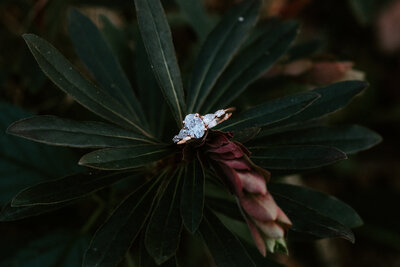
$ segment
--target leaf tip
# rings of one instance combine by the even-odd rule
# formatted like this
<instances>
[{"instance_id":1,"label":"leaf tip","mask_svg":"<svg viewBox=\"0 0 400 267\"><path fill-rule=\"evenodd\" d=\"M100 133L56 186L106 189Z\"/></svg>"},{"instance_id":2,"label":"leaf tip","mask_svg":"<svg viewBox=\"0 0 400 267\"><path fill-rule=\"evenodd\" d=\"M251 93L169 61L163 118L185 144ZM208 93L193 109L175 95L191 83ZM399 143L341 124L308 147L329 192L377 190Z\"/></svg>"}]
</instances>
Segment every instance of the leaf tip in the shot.
<instances>
[{"instance_id":1,"label":"leaf tip","mask_svg":"<svg viewBox=\"0 0 400 267\"><path fill-rule=\"evenodd\" d=\"M11 207L15 208L23 206L27 204L26 201L25 201L22 199L18 198L18 195L12 199L10 205Z\"/></svg>"},{"instance_id":2,"label":"leaf tip","mask_svg":"<svg viewBox=\"0 0 400 267\"><path fill-rule=\"evenodd\" d=\"M27 43L31 42L32 39L37 38L38 38L38 36L32 33L26 33L22 34L22 38L26 41L24 42L28 42Z\"/></svg>"},{"instance_id":3,"label":"leaf tip","mask_svg":"<svg viewBox=\"0 0 400 267\"><path fill-rule=\"evenodd\" d=\"M383 141L383 137L379 134L373 131L371 131L372 135L371 142L371 144L372 142L371 147L377 145Z\"/></svg>"},{"instance_id":4,"label":"leaf tip","mask_svg":"<svg viewBox=\"0 0 400 267\"><path fill-rule=\"evenodd\" d=\"M340 149L335 147L329 147L331 148L335 150L336 150L336 157L339 159L347 159L348 157L346 153Z\"/></svg>"},{"instance_id":5,"label":"leaf tip","mask_svg":"<svg viewBox=\"0 0 400 267\"><path fill-rule=\"evenodd\" d=\"M11 125L9 125L5 131L5 133L11 135L15 135L17 131L16 122L12 123Z\"/></svg>"},{"instance_id":6,"label":"leaf tip","mask_svg":"<svg viewBox=\"0 0 400 267\"><path fill-rule=\"evenodd\" d=\"M81 158L80 159L78 162L78 165L82 166L86 166L87 163L85 157L84 156Z\"/></svg>"},{"instance_id":7,"label":"leaf tip","mask_svg":"<svg viewBox=\"0 0 400 267\"><path fill-rule=\"evenodd\" d=\"M350 230L344 234L344 238L353 244L355 243L355 238L354 233Z\"/></svg>"}]
</instances>

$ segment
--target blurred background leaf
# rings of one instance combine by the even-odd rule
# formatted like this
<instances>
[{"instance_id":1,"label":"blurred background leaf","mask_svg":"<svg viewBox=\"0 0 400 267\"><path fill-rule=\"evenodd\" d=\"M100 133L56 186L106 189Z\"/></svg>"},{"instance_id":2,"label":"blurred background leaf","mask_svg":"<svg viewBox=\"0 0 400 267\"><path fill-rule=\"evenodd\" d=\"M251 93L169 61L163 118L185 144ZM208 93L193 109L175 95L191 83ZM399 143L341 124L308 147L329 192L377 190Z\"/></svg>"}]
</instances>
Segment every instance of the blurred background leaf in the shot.
<instances>
[{"instance_id":1,"label":"blurred background leaf","mask_svg":"<svg viewBox=\"0 0 400 267\"><path fill-rule=\"evenodd\" d=\"M69 149L56 147L52 147L42 144L37 143L6 134L7 127L14 121L27 117L32 116L33 114L3 102L0 105L0 170L1 174L0 185L0 203L3 204L11 200L14 195L26 187L47 180L57 178L68 175L79 170L77 166L78 156L71 152Z\"/></svg>"}]
</instances>

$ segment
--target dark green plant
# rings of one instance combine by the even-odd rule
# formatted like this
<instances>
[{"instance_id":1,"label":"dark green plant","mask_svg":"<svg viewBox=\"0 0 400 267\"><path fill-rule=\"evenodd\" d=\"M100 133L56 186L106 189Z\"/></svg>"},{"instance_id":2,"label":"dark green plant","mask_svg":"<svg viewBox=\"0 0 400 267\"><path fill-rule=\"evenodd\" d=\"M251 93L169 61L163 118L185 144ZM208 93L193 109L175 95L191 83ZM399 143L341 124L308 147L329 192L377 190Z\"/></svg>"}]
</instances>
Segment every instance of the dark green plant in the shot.
<instances>
[{"instance_id":1,"label":"dark green plant","mask_svg":"<svg viewBox=\"0 0 400 267\"><path fill-rule=\"evenodd\" d=\"M129 193L96 232L86 252L83 266L113 266L119 264L134 242L140 266L176 264L180 257L176 255L182 235L192 235L204 241L218 266L264 266L271 262L257 254L246 224L252 219L242 202L252 191L241 195L229 186L236 183L221 180L221 163L232 164L218 151L213 151L212 144L222 138L230 139L232 132L234 142L227 141L239 155L254 177L261 175L268 179L270 174L261 168L271 171L273 176L324 166L346 158L348 154L369 148L380 141L380 136L360 126L330 127L319 125L320 118L342 108L368 85L363 81L347 81L278 99L250 108L220 124L213 130L208 130L204 138L181 145L173 144L169 134L174 120L177 126L175 132L183 127L182 122L186 114L197 112L203 114L226 108L288 51L299 29L295 22L269 22L256 26L260 0L247 0L230 10L208 35L199 53L185 94L168 24L160 0L135 0L139 29L148 58L141 62L142 77L136 77L140 89L134 91L112 51L94 24L76 10L71 10L69 18L69 33L78 54L95 80L95 84L86 78L52 46L38 36L26 33L23 37L44 73L62 90L104 120L87 122L67 120L52 116L35 116L17 121L8 128L8 133L46 144L71 147L97 149L81 157L79 164L90 168L84 172L37 184L22 191L0 213L0 221L13 221L63 207L124 179L135 181ZM355 242L351 228L362 225L362 220L352 208L334 197L304 187L270 182L268 189L278 205L291 221L288 239L314 239L340 237ZM284 241L268 237L266 242L271 251L286 250ZM169 121L158 89L160 88L173 118ZM225 189L226 184L239 202ZM149 74L150 65L157 82ZM123 195L124 190L115 189Z\"/></svg>"}]
</instances>

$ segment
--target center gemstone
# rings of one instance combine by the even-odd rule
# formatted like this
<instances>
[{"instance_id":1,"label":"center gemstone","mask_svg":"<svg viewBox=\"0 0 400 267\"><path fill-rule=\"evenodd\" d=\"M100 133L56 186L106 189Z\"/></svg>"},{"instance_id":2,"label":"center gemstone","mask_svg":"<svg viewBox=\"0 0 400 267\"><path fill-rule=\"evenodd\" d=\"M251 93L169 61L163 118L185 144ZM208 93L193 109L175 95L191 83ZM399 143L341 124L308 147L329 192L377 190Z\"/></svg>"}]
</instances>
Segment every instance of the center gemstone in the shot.
<instances>
[{"instance_id":1,"label":"center gemstone","mask_svg":"<svg viewBox=\"0 0 400 267\"><path fill-rule=\"evenodd\" d=\"M185 118L184 122L185 126L185 128L187 128L189 135L195 137L195 138L199 138L203 137L204 134L206 129L205 125L202 119L200 118L198 114L188 114Z\"/></svg>"}]
</instances>

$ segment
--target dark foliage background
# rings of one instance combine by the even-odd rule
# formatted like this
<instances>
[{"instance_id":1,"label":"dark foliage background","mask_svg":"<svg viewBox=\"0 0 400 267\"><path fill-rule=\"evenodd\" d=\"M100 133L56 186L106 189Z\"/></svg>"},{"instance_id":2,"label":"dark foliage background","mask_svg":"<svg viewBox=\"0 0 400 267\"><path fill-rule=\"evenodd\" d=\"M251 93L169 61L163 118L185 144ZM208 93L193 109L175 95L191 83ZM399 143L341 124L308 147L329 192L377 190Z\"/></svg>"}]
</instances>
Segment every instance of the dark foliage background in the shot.
<instances>
[{"instance_id":1,"label":"dark foliage background","mask_svg":"<svg viewBox=\"0 0 400 267\"><path fill-rule=\"evenodd\" d=\"M354 68L364 73L370 87L347 108L338 113L330 119L341 124L356 123L370 128L382 135L384 142L370 150L351 156L348 160L318 170L287 178L289 182L304 184L333 195L354 207L364 220L365 225L355 230L356 241L354 245L342 240L324 240L313 243L292 244L290 257L280 255L277 259L289 266L400 266L400 240L398 204L400 197L400 158L398 153L400 130L400 7L399 1L359 0L294 0L290 1L273 0L274 9L266 9L264 16L277 15L285 19L298 19L303 27L298 41L316 40L319 50L309 57L313 61L354 61ZM132 1L72 0L1 0L0 8L0 99L2 103L0 107L1 145L10 150L18 150L22 145L27 151L18 151L23 155L31 154L40 155L41 164L52 166L52 170L46 174L50 179L72 171L76 166L68 166L67 162L74 162L82 151L72 150L66 153L57 148L51 148L26 141L5 138L4 129L15 119L4 121L5 106L10 105L26 110L16 112L21 118L30 113L43 114L53 114L64 118L79 119L91 119L92 115L60 91L42 74L21 37L21 33L32 32L49 41L77 66L84 70L73 49L66 32L66 15L69 7L76 6L99 23L116 51L128 76L132 77L135 70L133 50L133 42L138 30L133 26L134 12ZM81 256L80 252L87 244L88 240L84 236L78 243L70 238L72 232L83 231L87 226L96 229L97 225L87 225L87 211L94 210L99 205L109 205L94 199L32 219L0 224L0 261L10 265L10 255L16 256L28 266L40 266L51 257L59 258L67 265ZM197 50L198 36L188 25L187 18L179 10L175 2L164 0L174 37L174 41L183 72L191 67L191 59ZM264 100L296 90L303 80L298 77L285 77L257 83L240 105L246 106L246 101L253 103L255 98ZM207 9L214 17L222 13L235 1L205 0ZM26 186L36 182L33 178L25 184L15 185L14 192L1 192L4 180L0 179L0 200L2 205L14 194ZM98 18L101 13L120 28L114 28ZM65 243L65 248L55 251L53 244ZM71 158L54 160L57 154ZM207 265L201 257L198 262ZM25 158L25 160L38 160L38 158ZM108 217L106 212L99 217ZM65 253L71 249L73 243L72 253ZM271 90L258 90L267 87Z\"/></svg>"}]
</instances>

